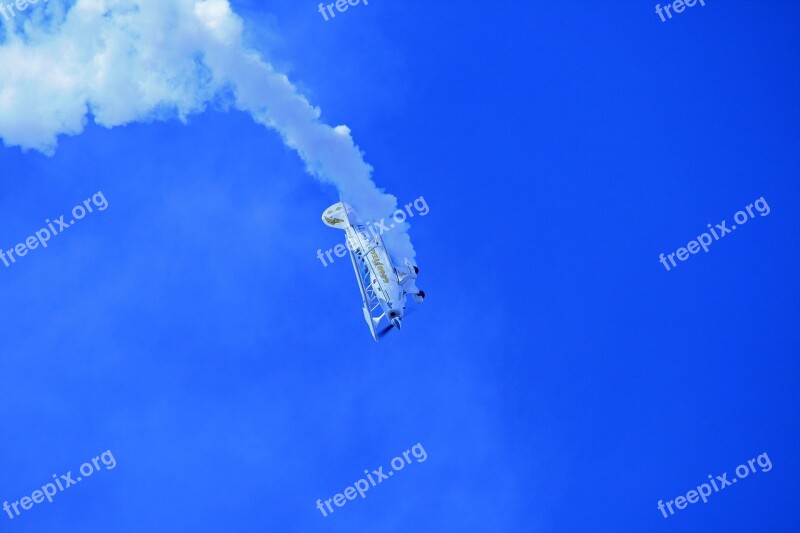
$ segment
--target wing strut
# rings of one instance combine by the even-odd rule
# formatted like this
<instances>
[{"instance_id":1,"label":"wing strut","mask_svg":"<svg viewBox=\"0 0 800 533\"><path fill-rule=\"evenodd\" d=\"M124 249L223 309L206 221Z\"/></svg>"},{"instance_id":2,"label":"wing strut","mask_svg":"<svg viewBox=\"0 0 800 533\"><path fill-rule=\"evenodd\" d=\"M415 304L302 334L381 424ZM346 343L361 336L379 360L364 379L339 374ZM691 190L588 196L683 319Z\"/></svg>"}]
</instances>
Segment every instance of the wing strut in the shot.
<instances>
[{"instance_id":1,"label":"wing strut","mask_svg":"<svg viewBox=\"0 0 800 533\"><path fill-rule=\"evenodd\" d=\"M380 311L380 304L369 281L369 272L365 269L360 269L357 263L354 252L348 248L362 298L362 309L364 316L374 340L378 342L379 336L376 327L384 317L385 313L375 316L377 311Z\"/></svg>"}]
</instances>

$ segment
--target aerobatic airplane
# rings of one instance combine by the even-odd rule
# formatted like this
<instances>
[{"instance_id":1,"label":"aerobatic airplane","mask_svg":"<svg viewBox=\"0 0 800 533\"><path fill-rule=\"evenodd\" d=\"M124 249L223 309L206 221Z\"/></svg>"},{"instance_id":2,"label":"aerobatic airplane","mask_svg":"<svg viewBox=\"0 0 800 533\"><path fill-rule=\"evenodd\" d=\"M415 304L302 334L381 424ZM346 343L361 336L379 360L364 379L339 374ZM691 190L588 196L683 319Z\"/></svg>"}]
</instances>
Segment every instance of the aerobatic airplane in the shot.
<instances>
[{"instance_id":1,"label":"aerobatic airplane","mask_svg":"<svg viewBox=\"0 0 800 533\"><path fill-rule=\"evenodd\" d=\"M390 259L380 235L373 235L368 232L367 226L349 204L341 201L325 210L321 218L326 225L345 231L346 242L362 297L364 316L374 340L378 340L393 328L400 329L405 314L407 295L411 295L419 305L424 301L425 293L416 287L416 280L419 269L406 258L404 268L395 266ZM386 318L386 327L377 329Z\"/></svg>"}]
</instances>

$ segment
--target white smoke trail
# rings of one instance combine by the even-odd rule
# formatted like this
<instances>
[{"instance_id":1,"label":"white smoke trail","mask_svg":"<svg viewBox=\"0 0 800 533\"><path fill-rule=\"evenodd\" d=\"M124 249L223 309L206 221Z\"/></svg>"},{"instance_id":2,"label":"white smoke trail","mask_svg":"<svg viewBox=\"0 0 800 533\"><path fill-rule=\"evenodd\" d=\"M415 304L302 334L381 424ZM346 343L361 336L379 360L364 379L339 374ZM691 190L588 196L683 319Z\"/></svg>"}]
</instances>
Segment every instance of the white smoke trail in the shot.
<instances>
[{"instance_id":1,"label":"white smoke trail","mask_svg":"<svg viewBox=\"0 0 800 533\"><path fill-rule=\"evenodd\" d=\"M372 178L372 167L364 161L346 126L331 127L320 121L320 111L299 94L288 78L242 44L243 24L226 0L77 0L66 4L61 0L41 1L5 24L6 41L0 44L0 136L6 145L54 154L59 134L76 135L82 132L89 118L108 128L133 122L185 117L202 111L222 95L233 95L236 108L249 113L256 122L279 131L286 144L298 152L312 176L334 184L345 198L367 219L386 217L397 208L397 198L378 189ZM396 258L415 256L405 224L385 236Z\"/></svg>"}]
</instances>

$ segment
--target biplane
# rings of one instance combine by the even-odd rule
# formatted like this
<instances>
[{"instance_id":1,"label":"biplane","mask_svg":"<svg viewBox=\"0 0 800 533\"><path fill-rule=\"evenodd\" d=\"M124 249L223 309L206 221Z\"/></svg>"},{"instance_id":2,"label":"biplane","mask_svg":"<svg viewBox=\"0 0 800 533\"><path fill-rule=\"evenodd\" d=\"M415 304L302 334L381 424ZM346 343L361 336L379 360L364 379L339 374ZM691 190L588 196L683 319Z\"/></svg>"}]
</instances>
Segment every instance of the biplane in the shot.
<instances>
[{"instance_id":1,"label":"biplane","mask_svg":"<svg viewBox=\"0 0 800 533\"><path fill-rule=\"evenodd\" d=\"M366 224L348 203L341 201L324 210L322 217L324 224L345 231L346 244L356 276L363 303L362 308L364 316L374 340L378 340L392 329L400 330L405 314L408 294L418 304L422 303L426 294L415 286L419 268L406 258L404 267L394 265L379 234L369 232Z\"/></svg>"}]
</instances>

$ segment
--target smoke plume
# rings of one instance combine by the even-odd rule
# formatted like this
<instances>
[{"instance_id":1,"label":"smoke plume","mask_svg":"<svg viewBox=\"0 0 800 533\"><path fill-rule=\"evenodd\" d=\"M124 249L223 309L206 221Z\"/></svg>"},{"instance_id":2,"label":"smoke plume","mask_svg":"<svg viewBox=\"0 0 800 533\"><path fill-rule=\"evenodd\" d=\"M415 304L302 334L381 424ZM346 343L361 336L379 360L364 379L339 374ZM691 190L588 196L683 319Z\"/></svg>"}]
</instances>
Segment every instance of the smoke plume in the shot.
<instances>
[{"instance_id":1,"label":"smoke plume","mask_svg":"<svg viewBox=\"0 0 800 533\"><path fill-rule=\"evenodd\" d=\"M300 155L308 172L320 180L334 184L342 195L368 220L389 216L397 207L397 198L378 189L372 178L372 172L346 126L331 127L320 120L320 110L309 103L284 74L276 71L269 62L243 44L243 20L233 12L227 0L40 0L4 23L5 38L0 45L0 136L6 145L37 150L49 155L55 154L59 135L79 135L89 120L109 128L133 122L187 118L225 97L232 98L236 109L249 113L256 122L279 132L285 143ZM384 235L396 257L415 257L405 224Z\"/></svg>"}]
</instances>

